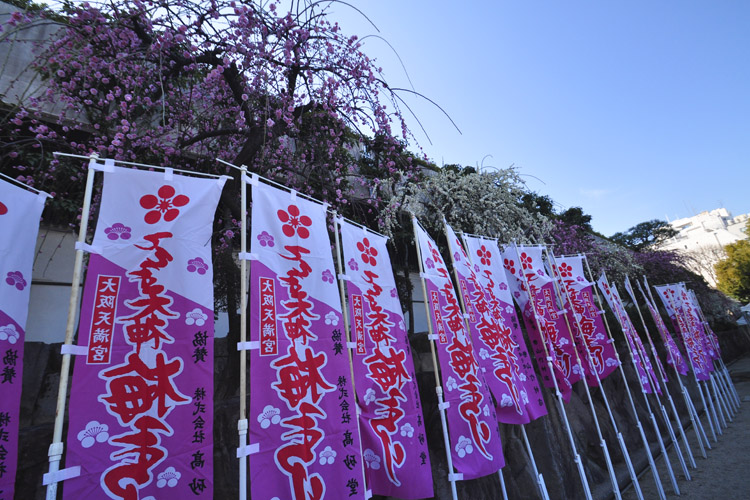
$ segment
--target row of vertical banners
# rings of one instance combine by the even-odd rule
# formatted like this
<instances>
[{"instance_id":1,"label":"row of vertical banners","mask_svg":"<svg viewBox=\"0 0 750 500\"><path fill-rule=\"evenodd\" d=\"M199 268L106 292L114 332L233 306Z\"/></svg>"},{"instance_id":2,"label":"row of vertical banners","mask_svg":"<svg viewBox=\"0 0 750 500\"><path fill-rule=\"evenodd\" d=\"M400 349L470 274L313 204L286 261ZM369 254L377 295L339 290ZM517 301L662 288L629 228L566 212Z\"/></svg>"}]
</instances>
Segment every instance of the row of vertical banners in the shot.
<instances>
[{"instance_id":1,"label":"row of vertical banners","mask_svg":"<svg viewBox=\"0 0 750 500\"><path fill-rule=\"evenodd\" d=\"M410 499L433 497L433 477L415 368L385 238L338 216L334 221L338 267L333 260L326 205L243 175L252 188L251 252L239 257L250 260L250 442L254 448L249 461L251 493L254 500L391 497ZM89 253L76 346L65 351L75 356L65 457L67 472L52 481L65 480L64 499L212 498L213 494L213 366L214 312L211 237L213 218L226 178L199 178L164 172L129 169L93 163L93 168L104 171L101 201L93 243L76 247ZM583 255L544 260L542 246L499 247L491 238L464 235L460 239L446 222L445 231L456 287L435 241L414 218L414 229L432 346L439 366L434 366L451 482L499 472L505 463L498 424L524 424L548 414L541 387L557 389L566 402L577 380L596 386L619 366L619 359L595 301L595 284L585 278ZM16 464L17 433L24 332L36 233L45 197L2 182L0 186L0 226L8 236L2 243L2 275L6 278L0 290L0 353L2 365L0 424L0 498L11 498ZM701 318L695 297L682 285L655 287L688 354L685 358L660 316L653 297L645 297L673 366L684 375L690 366L701 381L707 377L719 355L717 339ZM624 331L645 392L660 391L650 360L617 292L604 275L597 282ZM514 303L518 305L531 344L528 352ZM339 283L344 283L348 300L342 301ZM535 357L541 380L532 368Z\"/></svg>"},{"instance_id":2,"label":"row of vertical banners","mask_svg":"<svg viewBox=\"0 0 750 500\"><path fill-rule=\"evenodd\" d=\"M0 234L6 235L0 243L0 311L0 498L12 499L17 466L18 436L22 382L24 344L33 262L40 219L47 195L43 193L36 193L0 180Z\"/></svg>"}]
</instances>

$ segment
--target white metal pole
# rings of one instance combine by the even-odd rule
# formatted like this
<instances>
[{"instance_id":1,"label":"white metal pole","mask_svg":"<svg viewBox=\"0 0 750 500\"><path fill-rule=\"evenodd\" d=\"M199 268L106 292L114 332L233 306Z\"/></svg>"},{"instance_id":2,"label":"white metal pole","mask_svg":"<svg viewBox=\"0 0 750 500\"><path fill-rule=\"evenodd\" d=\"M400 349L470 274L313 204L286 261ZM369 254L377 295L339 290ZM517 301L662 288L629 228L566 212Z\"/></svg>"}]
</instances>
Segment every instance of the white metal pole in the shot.
<instances>
[{"instance_id":1,"label":"white metal pole","mask_svg":"<svg viewBox=\"0 0 750 500\"><path fill-rule=\"evenodd\" d=\"M606 443L602 434L590 390L585 375L585 371L581 362L576 345L575 334L571 326L567 315L562 311L576 357L576 361L583 377L582 381L589 401L590 408L602 449L604 454L614 493L616 498L621 498L617 478ZM573 304L568 290L557 275L555 257L544 247L553 275L553 282L557 296L564 309L569 308L573 315L578 331L582 331L580 323L576 316ZM606 394L596 369L592 369L602 396L615 433L619 434ZM594 363L585 339L581 334L584 342L583 347L587 354L589 366L593 367ZM634 487L639 491L640 487L637 481L637 476L634 476ZM623 450L626 460L628 460L627 450Z\"/></svg>"},{"instance_id":2,"label":"white metal pole","mask_svg":"<svg viewBox=\"0 0 750 500\"><path fill-rule=\"evenodd\" d=\"M49 472L52 477L58 471L64 450L64 444L62 440L63 425L65 416L69 377L71 354L67 353L62 355L61 370L56 407L56 413L53 434L53 441L48 450L49 462ZM64 345L72 345L75 332L75 323L81 277L84 251L81 247L76 249L65 335ZM99 156L93 153L89 159L78 239L79 247L85 243L90 212L90 206L93 188L95 171L94 167ZM47 500L55 500L57 496L57 481L52 481L47 487Z\"/></svg>"},{"instance_id":3,"label":"white metal pole","mask_svg":"<svg viewBox=\"0 0 750 500\"><path fill-rule=\"evenodd\" d=\"M546 342L535 307L535 299L531 294L528 281L522 270L518 271L522 277L528 294L532 312L536 323L537 329L542 337L542 343L545 353L545 357L547 361L548 371L553 382L555 393L558 403L560 413L563 419L566 431L580 478L582 483L587 500L592 500L592 496L583 466L581 458L577 450L566 412L562 395L559 389L551 357L548 351ZM520 265L520 259L517 246L514 241L513 246Z\"/></svg>"},{"instance_id":4,"label":"white metal pole","mask_svg":"<svg viewBox=\"0 0 750 500\"><path fill-rule=\"evenodd\" d=\"M652 410L645 387L642 380L638 377L649 414L650 419L663 457L675 492L678 496L680 494L679 487L676 480L670 460L665 448L661 432L658 425L656 418ZM652 392L656 395L658 382L652 378L647 366L648 357L646 352L641 351L641 344L633 339L635 352L634 353L629 342L627 343L634 365L636 364L636 356L640 357L642 367L648 379L652 380ZM618 309L622 308L622 315L621 322L623 327L631 330L631 336L639 335L632 325L623 304L616 298Z\"/></svg>"},{"instance_id":5,"label":"white metal pole","mask_svg":"<svg viewBox=\"0 0 750 500\"><path fill-rule=\"evenodd\" d=\"M702 437L702 441L699 437L699 442L705 443L706 446L709 450L712 449L711 445L701 421L692 399L688 393L686 400L691 412L698 424L698 428ZM705 451L701 445L701 447L704 452L703 453L704 458L707 458ZM687 393L687 389L685 389L686 395Z\"/></svg>"},{"instance_id":6,"label":"white metal pole","mask_svg":"<svg viewBox=\"0 0 750 500\"><path fill-rule=\"evenodd\" d=\"M525 430L525 425L521 425L521 431L522 435L527 451L529 455L533 471L541 496L543 500L550 500L543 475L538 471L533 452Z\"/></svg>"},{"instance_id":7,"label":"white metal pole","mask_svg":"<svg viewBox=\"0 0 750 500\"><path fill-rule=\"evenodd\" d=\"M240 356L240 410L238 423L239 443L239 448L244 450L248 443L248 433L249 425L247 415L247 350L242 348L239 352ZM240 341L244 347L247 340L247 324L248 278L247 260L243 258L240 261L241 274L240 287ZM241 165L241 252L243 256L247 253L247 186L245 180L247 172L247 166ZM239 500L247 500L247 485L248 459L246 453L240 453L239 464Z\"/></svg>"},{"instance_id":8,"label":"white metal pole","mask_svg":"<svg viewBox=\"0 0 750 500\"><path fill-rule=\"evenodd\" d=\"M424 269L422 265L420 244L419 244L416 218L412 213L412 219L414 239L417 255L417 260L419 268L428 328L428 336L430 339L431 355L435 379L438 408L441 420L448 470L448 477L451 489L452 499L457 500L457 492L452 459L448 427L445 411L442 388L440 378L439 366L435 350L435 341L432 339L433 333L432 323L430 319L430 313L424 275Z\"/></svg>"},{"instance_id":9,"label":"white metal pole","mask_svg":"<svg viewBox=\"0 0 750 500\"><path fill-rule=\"evenodd\" d=\"M696 435L703 457L706 458L706 455L702 440L690 404L686 401L690 397L684 387L674 354L665 341L665 347L667 350L675 377L679 384L681 392L684 398L689 417L693 425ZM675 419L677 422L681 437L689 458L692 467L696 468L697 466L688 440L685 431L673 400L668 392L670 406ZM650 310L652 314L659 315L658 308L644 276L644 285L646 285L646 290L645 292L638 281L639 288L645 299L651 306ZM657 322L662 318L654 317L654 322ZM665 373L663 378L666 379Z\"/></svg>"},{"instance_id":10,"label":"white metal pole","mask_svg":"<svg viewBox=\"0 0 750 500\"><path fill-rule=\"evenodd\" d=\"M716 401L715 405L721 421L723 427L728 428L727 419L731 422L731 417L726 414L723 404L724 403L716 387L714 379L713 374L710 374L709 385L710 388L713 392L713 397Z\"/></svg>"},{"instance_id":11,"label":"white metal pole","mask_svg":"<svg viewBox=\"0 0 750 500\"><path fill-rule=\"evenodd\" d=\"M647 439L634 402L628 381L625 375L622 362L616 348L615 353L618 363L618 370L622 379L631 408L634 417L636 421L636 425L639 431L643 445L647 455L647 459L656 485L659 496L662 500L666 499L662 483L651 452L650 445ZM594 292L600 307L602 316L608 335L610 341L614 342L613 336L604 311L603 299L600 296L597 287L593 287ZM584 260L589 276L589 281L595 283L591 269L587 258L584 254ZM636 378L638 378L640 384L640 378L636 371ZM643 388L641 383L641 390L643 394Z\"/></svg>"},{"instance_id":12,"label":"white metal pole","mask_svg":"<svg viewBox=\"0 0 750 500\"><path fill-rule=\"evenodd\" d=\"M735 396L731 388L727 383L725 376L723 363L722 363L720 358L716 363L717 382L719 385L731 407L733 415L739 410L739 406L735 398Z\"/></svg>"},{"instance_id":13,"label":"white metal pole","mask_svg":"<svg viewBox=\"0 0 750 500\"><path fill-rule=\"evenodd\" d=\"M704 395L703 389L706 384L701 385L699 381L695 380L698 387L704 407L710 426L714 442L718 442L717 433L720 435L722 434L712 401L708 393Z\"/></svg>"},{"instance_id":14,"label":"white metal pole","mask_svg":"<svg viewBox=\"0 0 750 500\"><path fill-rule=\"evenodd\" d=\"M740 406L740 402L738 397L731 383L728 379L727 369L722 360L720 358L719 363L718 374L719 372L719 378L727 393L732 403L735 412L739 410Z\"/></svg>"},{"instance_id":15,"label":"white metal pole","mask_svg":"<svg viewBox=\"0 0 750 500\"><path fill-rule=\"evenodd\" d=\"M667 378L663 370L652 338L635 296L635 291L630 287L633 295L634 306L638 313L643 328L648 340L655 365L664 389L664 393L674 409L671 394L667 385ZM655 393L671 440L674 446L684 474L687 480L692 480L673 428L670 421L668 413L660 397ZM681 432L682 426L679 416L675 411L673 416ZM691 460L693 459L689 447L686 448Z\"/></svg>"},{"instance_id":16,"label":"white metal pole","mask_svg":"<svg viewBox=\"0 0 750 500\"><path fill-rule=\"evenodd\" d=\"M686 347L686 352L696 386L698 389L711 431L715 442L717 441L711 414L702 390L696 375L695 368L692 357L687 350L687 338L691 337L688 325L682 323L685 323L684 318L681 318L682 311L678 309L672 298L666 295L668 300L670 303L675 315L675 320L680 331ZM699 418L696 410L695 416ZM709 443L709 449L711 448Z\"/></svg>"},{"instance_id":17,"label":"white metal pole","mask_svg":"<svg viewBox=\"0 0 750 500\"><path fill-rule=\"evenodd\" d=\"M497 473L500 481L503 500L508 500L508 498L504 479L502 469L503 468L499 469Z\"/></svg>"}]
</instances>

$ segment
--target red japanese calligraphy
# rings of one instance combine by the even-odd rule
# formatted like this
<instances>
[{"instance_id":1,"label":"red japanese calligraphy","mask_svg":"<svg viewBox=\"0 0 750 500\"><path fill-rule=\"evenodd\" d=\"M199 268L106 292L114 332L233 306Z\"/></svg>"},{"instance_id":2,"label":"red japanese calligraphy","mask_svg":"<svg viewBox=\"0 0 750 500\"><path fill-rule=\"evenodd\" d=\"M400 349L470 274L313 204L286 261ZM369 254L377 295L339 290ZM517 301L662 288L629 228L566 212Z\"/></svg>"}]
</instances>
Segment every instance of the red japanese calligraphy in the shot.
<instances>
[{"instance_id":1,"label":"red japanese calligraphy","mask_svg":"<svg viewBox=\"0 0 750 500\"><path fill-rule=\"evenodd\" d=\"M125 302L128 307L137 311L134 315L123 318L117 320L126 324L125 329L128 342L135 345L138 353L144 343L153 341L153 349L159 349L161 342L173 343L173 338L167 334L165 330L169 318L175 318L179 315L173 312L169 308L173 301L171 297L164 295L165 287L157 282L152 271L164 269L173 259L172 255L160 245L162 239L171 238L173 233L167 232L161 232L143 236L146 241L150 242L151 246L134 245L139 249L153 252L154 258L147 258L139 265L139 269L128 273L130 282L138 282L140 297Z\"/></svg>"},{"instance_id":2,"label":"red japanese calligraphy","mask_svg":"<svg viewBox=\"0 0 750 500\"><path fill-rule=\"evenodd\" d=\"M504 384L513 402L514 408L519 415L523 413L520 394L514 380L514 375L518 378L520 370L514 348L518 346L512 338L511 331L503 322L502 314L499 310L491 311L490 305L487 301L486 296L473 272L470 281L474 290L470 303L474 304L480 314L479 321L475 326L479 333L480 338L491 350L495 377ZM499 302L495 301L495 307L499 308Z\"/></svg>"},{"instance_id":3,"label":"red japanese calligraphy","mask_svg":"<svg viewBox=\"0 0 750 500\"><path fill-rule=\"evenodd\" d=\"M356 344L356 354L361 355L367 354L366 353L364 319L363 300L362 295L356 294L352 294L351 301L353 312L353 326L355 334Z\"/></svg>"},{"instance_id":4,"label":"red japanese calligraphy","mask_svg":"<svg viewBox=\"0 0 750 500\"><path fill-rule=\"evenodd\" d=\"M112 453L111 458L121 460L118 464L106 470L102 477L102 482L110 494L125 500L138 500L139 496L138 490L151 482L153 476L152 469L165 458L167 454L166 450L160 446L161 439L160 434L171 435L173 431L160 420L150 416L142 415L133 424L134 432L123 434L111 439L111 443L121 445L127 449Z\"/></svg>"},{"instance_id":5,"label":"red japanese calligraphy","mask_svg":"<svg viewBox=\"0 0 750 500\"><path fill-rule=\"evenodd\" d=\"M281 255L284 259L298 263L299 268L292 267L280 280L287 289L289 300L284 301L280 304L285 307L288 312L279 316L282 321L287 337L293 341L300 339L304 345L310 340L316 340L317 336L310 329L312 322L320 317L312 312L313 304L309 299L308 293L304 291L300 280L308 276L312 270L309 264L303 259L303 255L310 254L309 250L300 246L284 246L285 250L290 253Z\"/></svg>"},{"instance_id":6,"label":"red japanese calligraphy","mask_svg":"<svg viewBox=\"0 0 750 500\"><path fill-rule=\"evenodd\" d=\"M111 439L110 443L125 449L112 453L111 458L120 462L103 473L102 484L112 498L138 499L140 487L150 484L153 469L167 457L166 450L159 446L160 440L159 434L172 435L172 429L166 419L174 407L190 403L190 399L179 392L175 379L183 370L182 358L169 359L161 349L162 343L171 343L174 339L165 332L169 319L179 316L168 308L174 300L165 293L165 287L158 282L153 272L166 268L173 259L172 255L161 246L162 240L173 237L171 232L158 232L143 237L151 245L133 245L139 249L150 253L135 270L127 273L130 281L138 284L139 296L124 303L136 313L116 320L124 325L126 341L134 347L122 363L100 373L100 377L106 381L106 394L99 396L99 400L104 403L107 411L117 419L121 426L130 427L132 431ZM102 292L102 305L116 304L115 282L107 281L97 290ZM103 316L99 319L103 325L107 317Z\"/></svg>"},{"instance_id":7,"label":"red japanese calligraphy","mask_svg":"<svg viewBox=\"0 0 750 500\"><path fill-rule=\"evenodd\" d=\"M275 284L274 279L265 277L259 277L260 291L260 342L261 346L260 351L260 356L269 356L278 354L278 344L276 320L276 305Z\"/></svg>"},{"instance_id":8,"label":"red japanese calligraphy","mask_svg":"<svg viewBox=\"0 0 750 500\"><path fill-rule=\"evenodd\" d=\"M443 322L442 315L440 309L439 296L438 291L432 290L430 293L430 303L432 307L432 313L434 318L438 336L438 341L442 344L446 344L448 341L447 336Z\"/></svg>"},{"instance_id":9,"label":"red japanese calligraphy","mask_svg":"<svg viewBox=\"0 0 750 500\"><path fill-rule=\"evenodd\" d=\"M405 413L400 404L407 400L399 387L393 387L387 392L388 397L376 400L377 408L374 413L378 416L370 421L370 425L380 441L383 449L385 462L385 471L390 481L397 486L401 486L401 481L396 477L395 468L402 466L406 458L406 452L404 446L399 442L392 440L399 427L398 422L404 417Z\"/></svg>"},{"instance_id":10,"label":"red japanese calligraphy","mask_svg":"<svg viewBox=\"0 0 750 500\"><path fill-rule=\"evenodd\" d=\"M121 425L128 424L137 416L149 411L156 401L158 416L163 418L172 407L168 405L168 400L175 404L189 403L190 399L180 394L174 383L173 378L181 372L183 366L181 358L174 358L167 363L164 352L157 352L155 359L155 365L152 369L140 358L138 353L134 351L127 355L124 363L101 373L101 377L107 379L107 394L99 397L108 404L108 411L119 419Z\"/></svg>"},{"instance_id":11,"label":"red japanese calligraphy","mask_svg":"<svg viewBox=\"0 0 750 500\"><path fill-rule=\"evenodd\" d=\"M296 410L304 398L309 396L313 403L318 403L323 395L334 390L334 386L328 383L320 371L327 364L327 356L323 353L316 354L311 347L305 346L301 349L304 357L300 357L294 344L288 347L287 355L274 360L270 365L277 370L277 381L272 384L281 399L285 401L289 409Z\"/></svg>"},{"instance_id":12,"label":"red japanese calligraphy","mask_svg":"<svg viewBox=\"0 0 750 500\"><path fill-rule=\"evenodd\" d=\"M285 245L286 254L280 255L291 264L285 274L279 277L280 284L286 289L289 298L279 304L287 311L280 315L286 338L290 341L285 355L272 361L270 366L276 371L276 380L272 385L278 396L294 414L281 420L281 425L291 430L281 435L282 445L275 450L274 457L277 467L288 477L292 499L319 500L325 496L326 484L319 473L310 473L309 468L315 463L317 456L316 450L327 434L318 426L318 420L328 417L320 407L320 400L328 393L334 391L335 387L327 381L322 371L328 361L327 354L313 350L310 342L317 339L311 328L313 322L321 317L314 312L314 305L301 281L312 273L312 268L305 260L305 256L310 254L310 250L301 246ZM293 216L284 227L284 234L291 238L294 234L294 223L298 220L306 227L312 223L310 218L300 213L296 206L290 206L289 213ZM298 226L297 230L303 239L309 235L305 227Z\"/></svg>"},{"instance_id":13,"label":"red japanese calligraphy","mask_svg":"<svg viewBox=\"0 0 750 500\"><path fill-rule=\"evenodd\" d=\"M400 405L408 399L403 393L403 387L411 378L406 369L406 352L390 346L397 340L390 333L394 323L389 320L388 313L378 301L383 289L377 282L379 275L366 269L363 273L364 282L369 285L364 294L369 310L367 315L368 321L366 327L368 335L374 346L372 353L363 360L368 370L368 378L375 382L385 396L376 399L376 418L370 419L369 424L378 438L383 452L385 471L388 478L394 485L401 486L401 481L397 478L395 469L406 461L406 450L400 442L394 440L394 436L399 428L399 422L406 414Z\"/></svg>"},{"instance_id":14,"label":"red japanese calligraphy","mask_svg":"<svg viewBox=\"0 0 750 500\"><path fill-rule=\"evenodd\" d=\"M120 283L120 276L114 276L98 275L97 280L91 326L89 332L87 364L109 364L113 339L117 300Z\"/></svg>"},{"instance_id":15,"label":"red japanese calligraphy","mask_svg":"<svg viewBox=\"0 0 750 500\"><path fill-rule=\"evenodd\" d=\"M320 408L313 404L304 402L299 405L297 414L281 421L281 425L292 429L281 436L282 440L289 443L276 450L274 457L276 464L289 478L292 499L319 500L325 497L326 485L319 473L308 474L308 467L314 463L316 459L315 449L322 440L326 434L318 427L318 418L323 419L327 416Z\"/></svg>"}]
</instances>

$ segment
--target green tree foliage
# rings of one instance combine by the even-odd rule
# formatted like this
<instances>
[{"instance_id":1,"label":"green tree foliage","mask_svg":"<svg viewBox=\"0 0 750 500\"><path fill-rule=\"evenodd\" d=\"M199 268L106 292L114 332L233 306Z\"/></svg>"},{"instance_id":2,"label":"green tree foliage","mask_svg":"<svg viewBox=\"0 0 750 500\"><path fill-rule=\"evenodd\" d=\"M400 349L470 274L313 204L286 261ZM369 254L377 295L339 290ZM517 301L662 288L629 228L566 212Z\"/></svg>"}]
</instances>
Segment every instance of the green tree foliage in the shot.
<instances>
[{"instance_id":1,"label":"green tree foliage","mask_svg":"<svg viewBox=\"0 0 750 500\"><path fill-rule=\"evenodd\" d=\"M555 214L554 211L554 202L548 195L541 195L535 192L526 191L519 198L521 206L528 211L532 213L535 213L548 218L553 218Z\"/></svg>"},{"instance_id":2,"label":"green tree foliage","mask_svg":"<svg viewBox=\"0 0 750 500\"><path fill-rule=\"evenodd\" d=\"M584 213L582 207L571 207L558 215L558 220L570 225L578 226L588 231L592 231L591 220L592 216Z\"/></svg>"},{"instance_id":3,"label":"green tree foliage","mask_svg":"<svg viewBox=\"0 0 750 500\"><path fill-rule=\"evenodd\" d=\"M717 286L720 290L744 303L750 302L750 240L746 239L730 244L725 247L727 258L718 262L715 266L717 278Z\"/></svg>"},{"instance_id":4,"label":"green tree foliage","mask_svg":"<svg viewBox=\"0 0 750 500\"><path fill-rule=\"evenodd\" d=\"M611 240L626 247L636 251L640 251L651 245L662 242L676 235L677 231L672 228L667 222L657 219L652 220L640 223L630 228L625 232L619 232L610 237Z\"/></svg>"}]
</instances>

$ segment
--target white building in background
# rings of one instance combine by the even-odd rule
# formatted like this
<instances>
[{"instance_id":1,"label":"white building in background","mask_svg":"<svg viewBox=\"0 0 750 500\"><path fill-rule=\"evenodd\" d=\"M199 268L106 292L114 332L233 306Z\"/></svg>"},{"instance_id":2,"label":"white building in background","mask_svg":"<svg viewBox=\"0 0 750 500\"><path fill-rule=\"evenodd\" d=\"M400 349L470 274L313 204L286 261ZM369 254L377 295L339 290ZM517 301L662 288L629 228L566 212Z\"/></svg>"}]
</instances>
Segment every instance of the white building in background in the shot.
<instances>
[{"instance_id":1,"label":"white building in background","mask_svg":"<svg viewBox=\"0 0 750 500\"><path fill-rule=\"evenodd\" d=\"M729 244L749 237L743 232L750 218L750 214L745 214L734 217L725 207L708 211L702 212L694 216L675 220L670 222L670 226L679 232L676 236L660 244L658 249L667 250L673 250L686 254L690 257L690 266L692 270L704 276L710 285L716 286L716 278L713 266L720 260L726 257L723 247Z\"/></svg>"}]
</instances>

